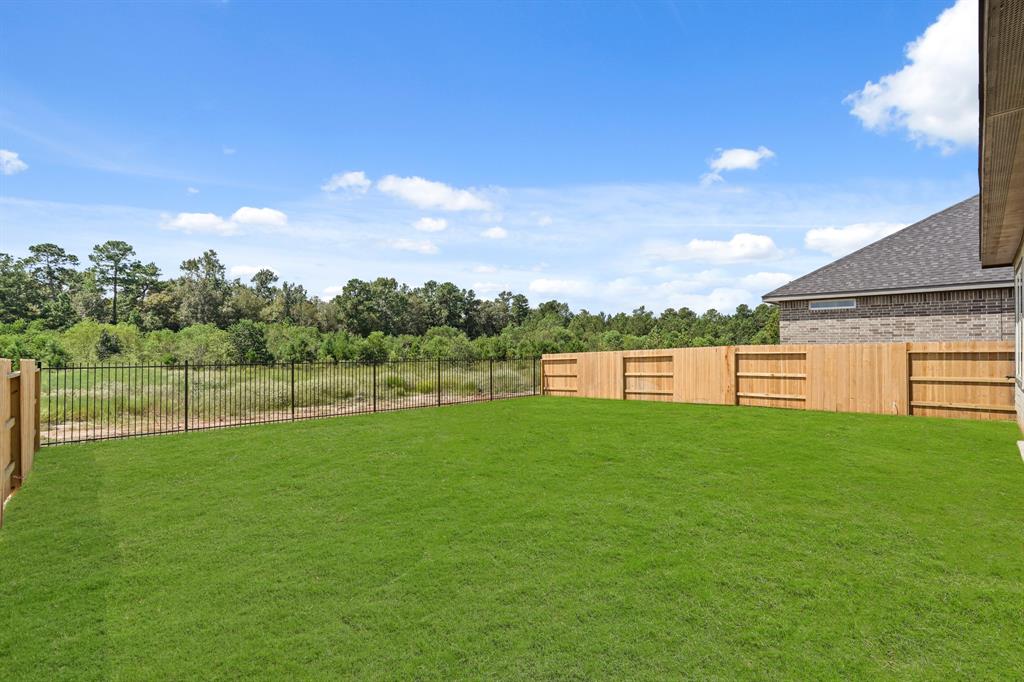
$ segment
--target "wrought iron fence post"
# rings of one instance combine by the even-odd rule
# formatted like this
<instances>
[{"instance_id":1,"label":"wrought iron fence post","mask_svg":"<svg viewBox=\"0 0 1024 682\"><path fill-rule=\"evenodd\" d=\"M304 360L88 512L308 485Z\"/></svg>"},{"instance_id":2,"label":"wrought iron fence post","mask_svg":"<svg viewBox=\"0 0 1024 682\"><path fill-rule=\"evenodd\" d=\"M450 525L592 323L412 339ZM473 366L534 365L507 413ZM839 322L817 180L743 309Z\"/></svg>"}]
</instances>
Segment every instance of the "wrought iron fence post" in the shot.
<instances>
[{"instance_id":1,"label":"wrought iron fence post","mask_svg":"<svg viewBox=\"0 0 1024 682\"><path fill-rule=\"evenodd\" d=\"M184 429L187 433L189 429L189 395L190 391L189 386L189 363L187 359L184 364Z\"/></svg>"},{"instance_id":2,"label":"wrought iron fence post","mask_svg":"<svg viewBox=\"0 0 1024 682\"><path fill-rule=\"evenodd\" d=\"M489 361L489 380L490 396L490 400L494 401L494 375L493 371L494 367L494 361L492 357Z\"/></svg>"},{"instance_id":3,"label":"wrought iron fence post","mask_svg":"<svg viewBox=\"0 0 1024 682\"><path fill-rule=\"evenodd\" d=\"M437 405L440 406L442 398L441 397L441 360L438 356L437 363Z\"/></svg>"},{"instance_id":4,"label":"wrought iron fence post","mask_svg":"<svg viewBox=\"0 0 1024 682\"><path fill-rule=\"evenodd\" d=\"M290 374L291 396L290 404L291 410L291 420L295 420L295 363L293 359L290 364Z\"/></svg>"},{"instance_id":5,"label":"wrought iron fence post","mask_svg":"<svg viewBox=\"0 0 1024 682\"><path fill-rule=\"evenodd\" d=\"M373 412L377 412L377 364L375 360L372 366L373 384L372 394L373 408Z\"/></svg>"}]
</instances>

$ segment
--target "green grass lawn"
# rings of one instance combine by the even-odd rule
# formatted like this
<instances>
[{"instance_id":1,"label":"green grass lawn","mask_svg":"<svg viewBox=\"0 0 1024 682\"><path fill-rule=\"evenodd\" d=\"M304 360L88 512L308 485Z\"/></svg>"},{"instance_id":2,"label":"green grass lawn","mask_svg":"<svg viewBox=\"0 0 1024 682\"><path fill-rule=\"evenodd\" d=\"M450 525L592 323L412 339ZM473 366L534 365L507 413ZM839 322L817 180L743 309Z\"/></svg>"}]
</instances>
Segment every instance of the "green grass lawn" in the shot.
<instances>
[{"instance_id":1,"label":"green grass lawn","mask_svg":"<svg viewBox=\"0 0 1024 682\"><path fill-rule=\"evenodd\" d=\"M377 678L777 678L1021 678L1024 674L1024 473L1013 424L653 403L527 397L517 400L62 447L41 451L28 484L9 504L0 543L0 666L4 679Z\"/></svg>"}]
</instances>

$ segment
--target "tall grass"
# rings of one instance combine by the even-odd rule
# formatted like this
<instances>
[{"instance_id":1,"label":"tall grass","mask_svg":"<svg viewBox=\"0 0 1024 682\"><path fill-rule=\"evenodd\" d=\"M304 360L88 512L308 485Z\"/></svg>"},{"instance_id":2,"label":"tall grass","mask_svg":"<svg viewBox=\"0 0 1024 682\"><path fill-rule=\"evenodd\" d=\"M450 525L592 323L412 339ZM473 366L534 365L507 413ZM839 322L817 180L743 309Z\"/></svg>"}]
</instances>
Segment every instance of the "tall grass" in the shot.
<instances>
[{"instance_id":1,"label":"tall grass","mask_svg":"<svg viewBox=\"0 0 1024 682\"><path fill-rule=\"evenodd\" d=\"M40 413L44 440L61 442L183 430L187 427L199 429L230 424L325 416L355 412L398 409L533 393L537 374L532 360L500 361L399 361L375 365L356 363L307 363L301 364L174 366L144 365L98 365L43 370Z\"/></svg>"}]
</instances>

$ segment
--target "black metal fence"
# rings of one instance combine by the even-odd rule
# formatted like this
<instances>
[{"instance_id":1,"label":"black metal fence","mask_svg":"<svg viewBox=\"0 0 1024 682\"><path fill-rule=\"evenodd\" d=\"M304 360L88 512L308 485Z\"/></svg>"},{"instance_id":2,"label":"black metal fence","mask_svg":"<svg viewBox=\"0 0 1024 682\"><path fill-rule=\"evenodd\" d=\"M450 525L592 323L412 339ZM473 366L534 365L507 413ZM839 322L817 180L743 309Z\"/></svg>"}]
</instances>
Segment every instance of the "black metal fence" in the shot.
<instances>
[{"instance_id":1,"label":"black metal fence","mask_svg":"<svg viewBox=\"0 0 1024 682\"><path fill-rule=\"evenodd\" d=\"M375 364L348 362L206 365L107 365L42 368L40 405L42 445L48 445L286 421L537 395L540 378L538 360L534 359L487 361L431 360L394 361Z\"/></svg>"}]
</instances>

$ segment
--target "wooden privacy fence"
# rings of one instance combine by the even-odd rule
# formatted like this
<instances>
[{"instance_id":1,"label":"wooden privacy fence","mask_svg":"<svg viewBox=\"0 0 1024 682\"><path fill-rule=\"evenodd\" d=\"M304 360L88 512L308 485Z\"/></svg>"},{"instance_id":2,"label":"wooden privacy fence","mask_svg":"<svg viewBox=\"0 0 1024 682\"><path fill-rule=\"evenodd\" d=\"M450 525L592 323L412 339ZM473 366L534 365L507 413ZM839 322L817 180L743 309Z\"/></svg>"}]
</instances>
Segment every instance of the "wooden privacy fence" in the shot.
<instances>
[{"instance_id":1,"label":"wooden privacy fence","mask_svg":"<svg viewBox=\"0 0 1024 682\"><path fill-rule=\"evenodd\" d=\"M12 371L12 360L0 359L0 476L0 499L4 504L12 493L19 488L32 469L34 455L40 448L40 402L40 371L33 360L20 360L20 371ZM0 526L3 522L3 511L0 507Z\"/></svg>"},{"instance_id":2,"label":"wooden privacy fence","mask_svg":"<svg viewBox=\"0 0 1024 682\"><path fill-rule=\"evenodd\" d=\"M1012 341L986 342L952 342L820 345L732 346L654 350L551 354L542 357L542 393L546 395L696 403L762 406L831 411L985 419L1014 419L1014 354Z\"/></svg>"}]
</instances>

